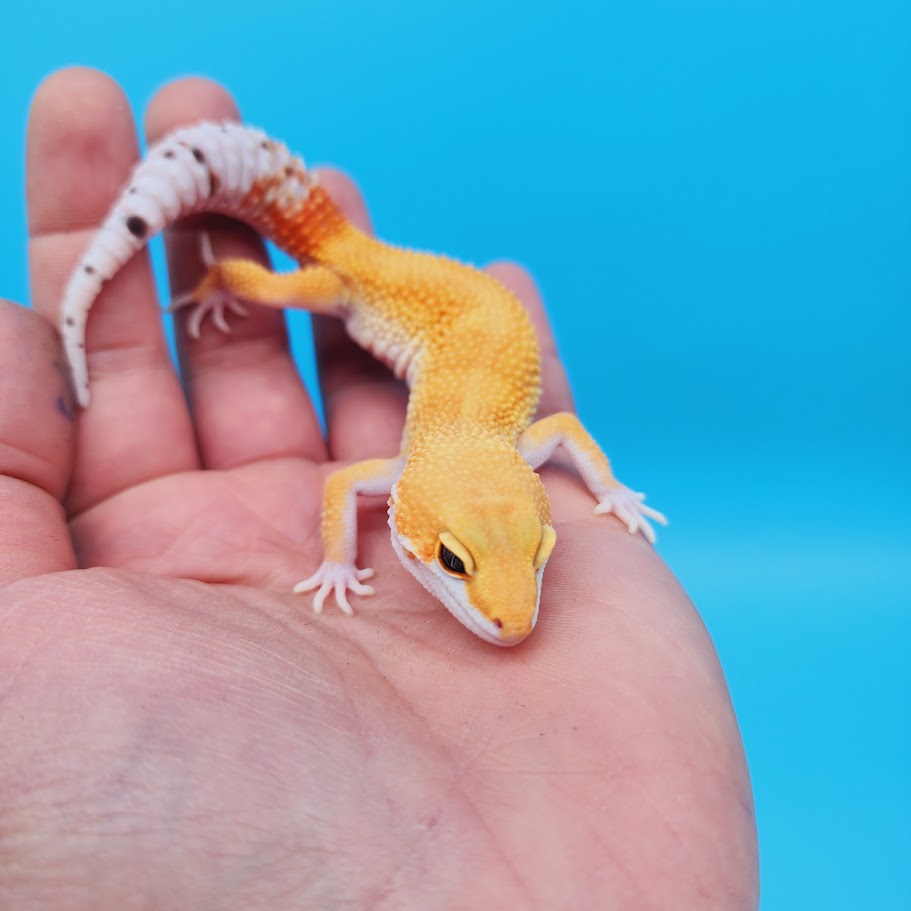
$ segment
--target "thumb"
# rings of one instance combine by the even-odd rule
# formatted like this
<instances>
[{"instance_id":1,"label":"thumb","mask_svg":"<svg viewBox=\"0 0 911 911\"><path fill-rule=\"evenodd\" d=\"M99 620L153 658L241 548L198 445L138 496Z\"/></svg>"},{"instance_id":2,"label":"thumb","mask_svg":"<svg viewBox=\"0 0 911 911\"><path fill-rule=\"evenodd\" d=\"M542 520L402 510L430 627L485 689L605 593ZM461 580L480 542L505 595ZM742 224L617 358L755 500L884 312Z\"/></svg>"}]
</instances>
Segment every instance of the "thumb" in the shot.
<instances>
[{"instance_id":1,"label":"thumb","mask_svg":"<svg viewBox=\"0 0 911 911\"><path fill-rule=\"evenodd\" d=\"M73 401L55 333L50 325L33 311L0 299L0 585L28 576L74 568L76 562L62 501L69 479L72 462L75 419Z\"/></svg>"}]
</instances>

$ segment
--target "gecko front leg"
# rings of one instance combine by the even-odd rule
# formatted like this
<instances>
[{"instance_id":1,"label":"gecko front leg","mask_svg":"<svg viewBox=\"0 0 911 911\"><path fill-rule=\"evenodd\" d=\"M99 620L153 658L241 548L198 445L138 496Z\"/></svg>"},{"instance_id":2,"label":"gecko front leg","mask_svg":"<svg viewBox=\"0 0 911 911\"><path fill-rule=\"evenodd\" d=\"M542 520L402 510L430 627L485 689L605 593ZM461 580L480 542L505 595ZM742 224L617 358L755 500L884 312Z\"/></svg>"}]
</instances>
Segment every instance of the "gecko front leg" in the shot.
<instances>
[{"instance_id":1,"label":"gecko front leg","mask_svg":"<svg viewBox=\"0 0 911 911\"><path fill-rule=\"evenodd\" d=\"M276 273L250 260L237 259L215 260L210 245L206 241L203 252L208 271L192 292L176 300L171 308L194 306L187 323L188 334L197 338L202 320L211 313L215 326L222 331L231 331L224 316L227 309L242 314L242 302L279 308L294 307L318 313L339 315L349 302L347 287L337 273L328 267L314 264L289 273ZM294 586L294 593L316 590L313 603L315 612L321 612L327 597L333 593L338 606L347 614L354 613L348 599L348 591L360 595L370 595L375 590L363 582L374 574L371 568L358 569L355 563L357 534L356 499L358 493L388 495L402 471L403 459L368 459L336 471L327 478L324 488L321 527L325 558L313 575Z\"/></svg>"},{"instance_id":2,"label":"gecko front leg","mask_svg":"<svg viewBox=\"0 0 911 911\"><path fill-rule=\"evenodd\" d=\"M567 411L551 415L533 423L518 437L517 448L522 457L535 469L548 460L560 444L564 447L587 486L598 502L594 509L595 514L614 513L627 527L630 534L640 531L650 543L655 543L656 535L648 519L666 526L667 520L663 514L644 504L645 495L633 491L614 478L609 461L600 448L575 415Z\"/></svg>"},{"instance_id":3,"label":"gecko front leg","mask_svg":"<svg viewBox=\"0 0 911 911\"><path fill-rule=\"evenodd\" d=\"M358 569L355 563L357 539L356 494L388 495L401 474L403 458L388 459L371 459L356 463L334 472L326 480L323 497L321 528L324 550L324 561L313 575L295 585L293 591L299 593L316 589L313 606L317 613L321 612L327 595L334 594L336 602L345 613L351 615L353 611L347 599L348 590L361 595L374 594L373 588L362 583L375 572L371 569Z\"/></svg>"}]
</instances>

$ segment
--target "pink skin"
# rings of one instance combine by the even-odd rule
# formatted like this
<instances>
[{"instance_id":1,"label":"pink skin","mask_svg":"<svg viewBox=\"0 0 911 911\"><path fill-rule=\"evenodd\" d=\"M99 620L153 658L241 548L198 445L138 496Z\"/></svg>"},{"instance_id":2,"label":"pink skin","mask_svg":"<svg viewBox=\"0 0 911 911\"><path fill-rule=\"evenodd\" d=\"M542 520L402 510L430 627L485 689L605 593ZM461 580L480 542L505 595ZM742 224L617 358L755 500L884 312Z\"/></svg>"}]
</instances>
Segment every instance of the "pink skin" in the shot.
<instances>
[{"instance_id":1,"label":"pink skin","mask_svg":"<svg viewBox=\"0 0 911 911\"><path fill-rule=\"evenodd\" d=\"M695 610L652 548L614 519L592 515L592 499L575 474L545 468L558 533L535 635L513 650L494 649L463 628L402 569L390 546L383 501L361 506L360 548L378 593L355 604L354 619L332 609L317 617L288 589L319 564L319 504L323 479L335 461L395 454L405 401L402 386L325 322L317 330L329 427L326 443L288 351L280 312L255 310L227 336L205 325L197 342L180 333L181 364L190 405L169 363L146 259L137 257L107 288L88 324L94 402L73 422L52 330L36 313L0 304L0 906L14 908L409 908L755 908L757 884L756 842L749 782L740 737L714 650ZM34 307L53 320L63 282L136 156L134 128L121 92L100 73L71 69L50 77L36 94L29 131L29 211ZM169 85L154 98L146 119L152 137L189 120L230 116L235 108L223 89L198 78ZM536 290L517 266L491 267L518 292L534 317L546 352L544 413L572 406ZM181 229L168 238L176 293L199 277L198 235ZM205 221L218 255L263 256L255 237L224 221ZM364 203L344 177L324 175L352 218L365 225Z\"/></svg>"}]
</instances>

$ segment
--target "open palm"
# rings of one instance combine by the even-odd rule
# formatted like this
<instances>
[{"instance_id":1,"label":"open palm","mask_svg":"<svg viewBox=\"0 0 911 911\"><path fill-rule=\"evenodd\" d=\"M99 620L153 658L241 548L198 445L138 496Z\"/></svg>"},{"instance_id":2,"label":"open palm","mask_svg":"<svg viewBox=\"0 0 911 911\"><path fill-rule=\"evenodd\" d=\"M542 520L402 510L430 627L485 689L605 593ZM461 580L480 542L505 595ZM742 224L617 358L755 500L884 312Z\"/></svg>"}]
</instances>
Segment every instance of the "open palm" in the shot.
<instances>
[{"instance_id":1,"label":"open palm","mask_svg":"<svg viewBox=\"0 0 911 911\"><path fill-rule=\"evenodd\" d=\"M51 328L38 316L9 304L0 310L0 739L0 908L542 908L749 908L755 905L755 843L750 792L739 736L715 654L692 606L648 544L612 518L591 516L593 502L576 477L556 466L545 473L559 538L546 574L540 621L530 640L511 650L492 647L468 633L404 571L391 550L383 499L360 503L359 564L376 568L375 596L356 600L353 620L333 609L314 616L308 598L288 593L321 559L318 525L322 482L337 462L396 453L406 391L329 323L316 325L328 441L293 365L280 312L257 310L226 338L206 327L199 342L178 335L182 380L169 362L148 262L139 256L108 286L94 309L87 340L94 402L75 416ZM136 159L134 128L120 90L99 73L71 69L52 76L36 95L29 132L29 208L34 308L53 322L64 280ZM211 82L184 79L158 93L146 118L150 138L189 120L235 116L230 98ZM491 267L519 293L536 322L545 354L545 412L572 406L533 283L515 266ZM198 223L175 230L167 240L173 287L184 291L200 274ZM234 223L206 220L218 255L264 256L256 238ZM329 172L324 177L352 219L366 226L364 205L348 180Z\"/></svg>"}]
</instances>

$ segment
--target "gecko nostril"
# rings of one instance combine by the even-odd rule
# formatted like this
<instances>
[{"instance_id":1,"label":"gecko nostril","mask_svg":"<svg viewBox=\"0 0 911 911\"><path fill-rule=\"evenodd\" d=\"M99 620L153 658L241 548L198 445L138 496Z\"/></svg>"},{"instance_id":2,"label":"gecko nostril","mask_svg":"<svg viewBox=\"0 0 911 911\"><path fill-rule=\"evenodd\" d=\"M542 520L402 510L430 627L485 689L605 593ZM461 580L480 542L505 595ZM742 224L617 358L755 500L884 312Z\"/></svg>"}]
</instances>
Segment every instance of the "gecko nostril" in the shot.
<instances>
[{"instance_id":1,"label":"gecko nostril","mask_svg":"<svg viewBox=\"0 0 911 911\"><path fill-rule=\"evenodd\" d=\"M497 618L493 618L492 622L499 628L502 629L503 625L503 623L501 619Z\"/></svg>"}]
</instances>

